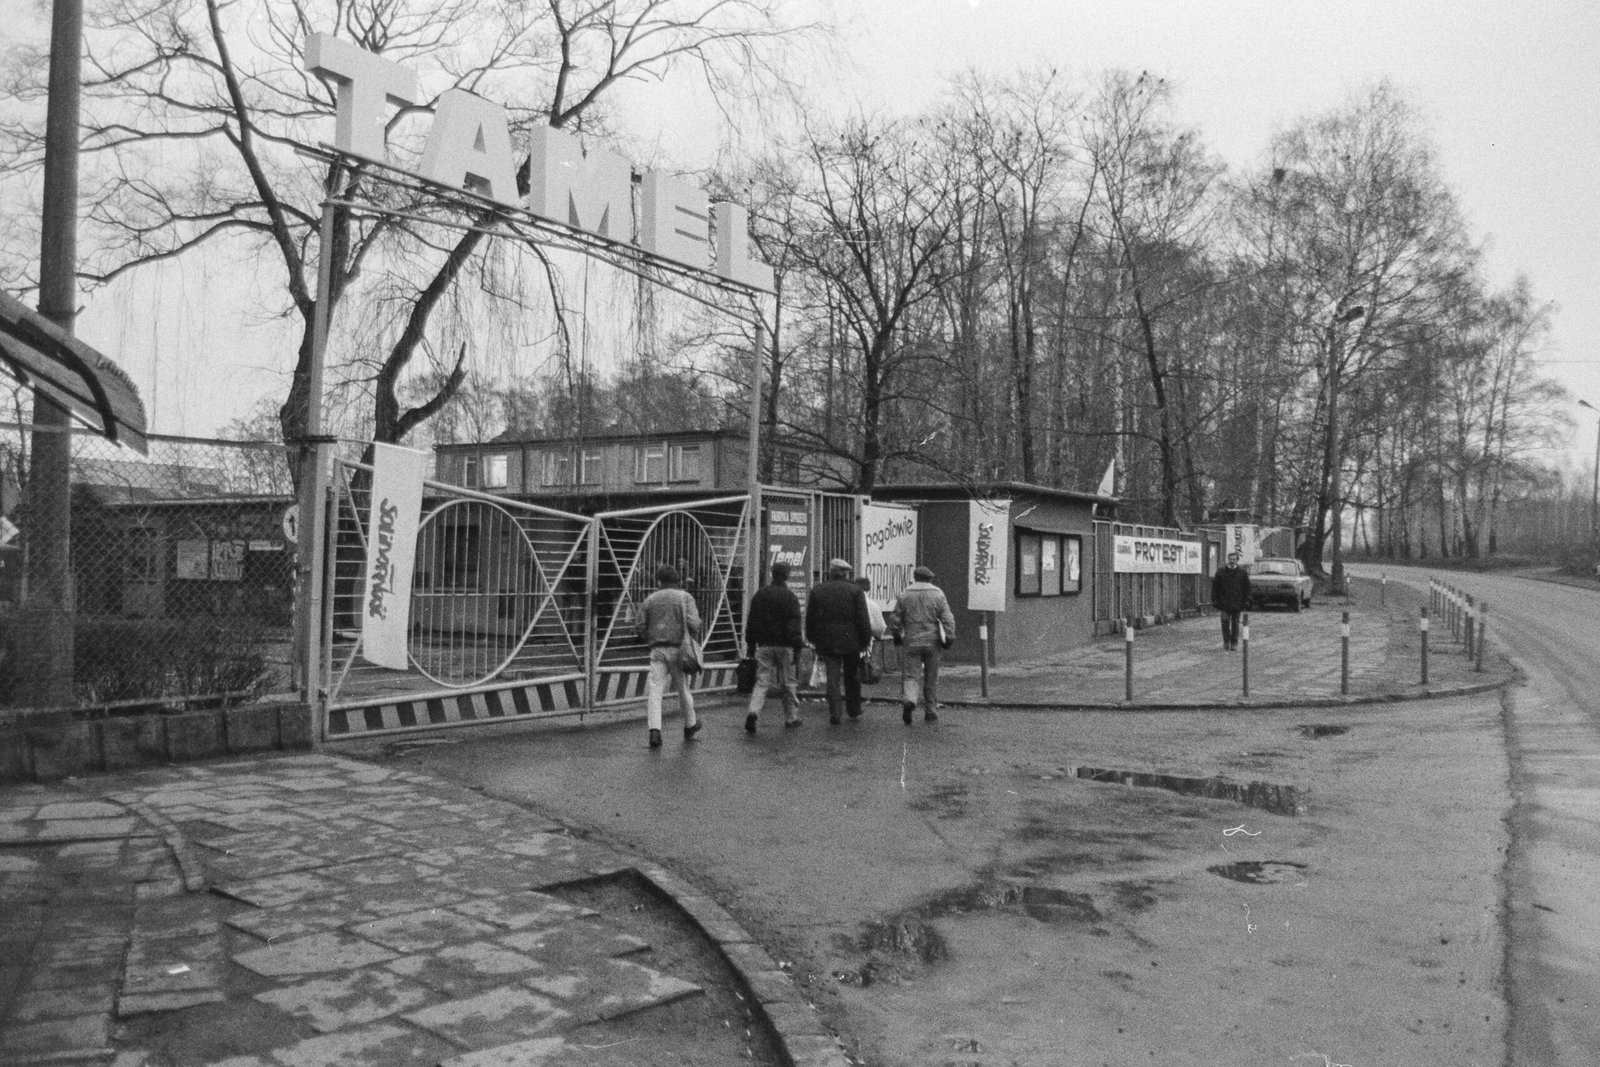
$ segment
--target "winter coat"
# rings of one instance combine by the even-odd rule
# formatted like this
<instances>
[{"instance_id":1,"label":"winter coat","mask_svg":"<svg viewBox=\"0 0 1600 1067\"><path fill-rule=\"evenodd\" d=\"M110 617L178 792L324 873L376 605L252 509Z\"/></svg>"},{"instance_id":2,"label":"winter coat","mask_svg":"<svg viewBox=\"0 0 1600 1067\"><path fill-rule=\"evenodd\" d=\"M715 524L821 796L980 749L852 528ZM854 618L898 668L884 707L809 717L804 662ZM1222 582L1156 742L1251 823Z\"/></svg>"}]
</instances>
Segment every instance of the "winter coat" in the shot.
<instances>
[{"instance_id":1,"label":"winter coat","mask_svg":"<svg viewBox=\"0 0 1600 1067\"><path fill-rule=\"evenodd\" d=\"M1212 602L1214 607L1221 611L1234 612L1241 612L1249 608L1250 582L1248 573L1241 567L1235 566L1231 567L1225 566L1217 571L1212 580Z\"/></svg>"},{"instance_id":2,"label":"winter coat","mask_svg":"<svg viewBox=\"0 0 1600 1067\"><path fill-rule=\"evenodd\" d=\"M694 598L682 588L668 587L652 592L641 605L636 622L636 632L640 641L651 646L678 646L683 640L685 622L692 636L699 636L702 624Z\"/></svg>"},{"instance_id":3,"label":"winter coat","mask_svg":"<svg viewBox=\"0 0 1600 1067\"><path fill-rule=\"evenodd\" d=\"M939 626L943 625L947 644L954 641L956 634L955 620L944 592L931 582L916 581L908 585L900 594L893 616L892 629L907 647L920 648L931 648L939 645Z\"/></svg>"},{"instance_id":4,"label":"winter coat","mask_svg":"<svg viewBox=\"0 0 1600 1067\"><path fill-rule=\"evenodd\" d=\"M751 599L745 630L746 646L752 649L757 646L788 647L798 652L804 640L799 599L786 584L773 583L762 587Z\"/></svg>"},{"instance_id":5,"label":"winter coat","mask_svg":"<svg viewBox=\"0 0 1600 1067\"><path fill-rule=\"evenodd\" d=\"M837 578L820 583L811 589L807 602L804 627L806 639L822 654L833 656L859 655L869 647L872 637L872 629L867 599L862 589L847 579Z\"/></svg>"}]
</instances>

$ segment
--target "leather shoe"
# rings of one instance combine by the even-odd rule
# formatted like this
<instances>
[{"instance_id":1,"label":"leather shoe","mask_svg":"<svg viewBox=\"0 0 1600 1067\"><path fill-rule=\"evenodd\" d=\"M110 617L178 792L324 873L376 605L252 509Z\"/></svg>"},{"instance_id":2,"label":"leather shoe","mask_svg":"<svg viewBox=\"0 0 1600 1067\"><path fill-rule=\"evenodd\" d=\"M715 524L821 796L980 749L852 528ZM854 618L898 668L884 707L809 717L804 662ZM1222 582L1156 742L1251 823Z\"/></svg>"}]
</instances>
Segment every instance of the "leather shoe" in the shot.
<instances>
[{"instance_id":1,"label":"leather shoe","mask_svg":"<svg viewBox=\"0 0 1600 1067\"><path fill-rule=\"evenodd\" d=\"M904 724L911 725L913 720L913 714L916 706L914 702L910 701L902 701L902 720Z\"/></svg>"},{"instance_id":2,"label":"leather shoe","mask_svg":"<svg viewBox=\"0 0 1600 1067\"><path fill-rule=\"evenodd\" d=\"M937 711L929 710L924 713L924 722L936 722L940 719Z\"/></svg>"},{"instance_id":3,"label":"leather shoe","mask_svg":"<svg viewBox=\"0 0 1600 1067\"><path fill-rule=\"evenodd\" d=\"M703 721L698 721L692 725L686 725L683 730L683 735L686 742L695 740L696 736L704 724Z\"/></svg>"},{"instance_id":4,"label":"leather shoe","mask_svg":"<svg viewBox=\"0 0 1600 1067\"><path fill-rule=\"evenodd\" d=\"M648 735L648 747L651 749L657 749L661 748L663 743L660 729L650 729Z\"/></svg>"},{"instance_id":5,"label":"leather shoe","mask_svg":"<svg viewBox=\"0 0 1600 1067\"><path fill-rule=\"evenodd\" d=\"M837 714L830 714L828 721L830 725L837 725L841 723L841 717Z\"/></svg>"},{"instance_id":6,"label":"leather shoe","mask_svg":"<svg viewBox=\"0 0 1600 1067\"><path fill-rule=\"evenodd\" d=\"M757 730L758 718L757 714L748 714L744 721L744 731L750 734L754 734Z\"/></svg>"},{"instance_id":7,"label":"leather shoe","mask_svg":"<svg viewBox=\"0 0 1600 1067\"><path fill-rule=\"evenodd\" d=\"M803 719L797 718L785 721L784 726L787 729L797 728L803 726L804 722Z\"/></svg>"}]
</instances>

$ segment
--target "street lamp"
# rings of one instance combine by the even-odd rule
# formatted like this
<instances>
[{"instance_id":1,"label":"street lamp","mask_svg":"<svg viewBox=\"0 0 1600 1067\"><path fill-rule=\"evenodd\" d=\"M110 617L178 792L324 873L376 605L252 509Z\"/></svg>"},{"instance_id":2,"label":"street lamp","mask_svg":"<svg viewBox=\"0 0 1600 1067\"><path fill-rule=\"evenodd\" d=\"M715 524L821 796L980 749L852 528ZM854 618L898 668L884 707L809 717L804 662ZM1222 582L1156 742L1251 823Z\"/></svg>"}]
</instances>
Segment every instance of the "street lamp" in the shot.
<instances>
[{"instance_id":1,"label":"street lamp","mask_svg":"<svg viewBox=\"0 0 1600 1067\"><path fill-rule=\"evenodd\" d=\"M1596 441L1596 450L1591 500L1591 546L1596 558L1596 571L1600 574L1600 422L1597 422ZM1578 405L1600 414L1600 409L1579 398Z\"/></svg>"},{"instance_id":2,"label":"street lamp","mask_svg":"<svg viewBox=\"0 0 1600 1067\"><path fill-rule=\"evenodd\" d=\"M1331 556L1330 583L1332 592L1337 595L1346 591L1342 555L1342 456L1339 443L1338 396L1341 365L1335 342L1340 336L1335 329L1362 318L1367 313L1364 305L1355 305L1340 312L1329 322L1328 353L1329 359L1327 416L1329 421L1327 441L1327 462L1329 474L1329 504L1331 511Z\"/></svg>"}]
</instances>

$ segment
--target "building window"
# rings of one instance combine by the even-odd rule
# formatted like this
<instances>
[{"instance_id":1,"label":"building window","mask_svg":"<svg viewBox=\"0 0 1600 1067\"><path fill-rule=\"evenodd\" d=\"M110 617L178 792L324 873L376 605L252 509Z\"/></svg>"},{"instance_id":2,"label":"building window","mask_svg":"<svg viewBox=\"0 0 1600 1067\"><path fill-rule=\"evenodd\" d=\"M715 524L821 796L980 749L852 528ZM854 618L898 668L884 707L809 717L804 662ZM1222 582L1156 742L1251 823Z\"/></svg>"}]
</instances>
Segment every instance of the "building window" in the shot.
<instances>
[{"instance_id":1,"label":"building window","mask_svg":"<svg viewBox=\"0 0 1600 1067\"><path fill-rule=\"evenodd\" d=\"M507 454L490 454L483 458L481 468L482 480L481 487L504 489L507 485L508 463Z\"/></svg>"},{"instance_id":2,"label":"building window","mask_svg":"<svg viewBox=\"0 0 1600 1067\"><path fill-rule=\"evenodd\" d=\"M541 469L541 486L562 486L571 484L572 476L572 457L570 451L544 451L540 453Z\"/></svg>"},{"instance_id":3,"label":"building window","mask_svg":"<svg viewBox=\"0 0 1600 1067\"><path fill-rule=\"evenodd\" d=\"M641 446L635 449L635 472L634 479L636 483L663 483L666 479L667 449L665 443Z\"/></svg>"},{"instance_id":4,"label":"building window","mask_svg":"<svg viewBox=\"0 0 1600 1067\"><path fill-rule=\"evenodd\" d=\"M580 455L578 480L580 484L589 485L596 485L604 483L604 452L600 449L583 449Z\"/></svg>"},{"instance_id":5,"label":"building window","mask_svg":"<svg viewBox=\"0 0 1600 1067\"><path fill-rule=\"evenodd\" d=\"M463 589L476 589L478 582L480 547L480 534L478 525L457 523L444 526L442 531L441 560L441 585L446 588Z\"/></svg>"},{"instance_id":6,"label":"building window","mask_svg":"<svg viewBox=\"0 0 1600 1067\"><path fill-rule=\"evenodd\" d=\"M702 446L698 444L673 445L670 452L670 480L675 482L690 481L698 482L701 478L701 464Z\"/></svg>"},{"instance_id":7,"label":"building window","mask_svg":"<svg viewBox=\"0 0 1600 1067\"><path fill-rule=\"evenodd\" d=\"M470 454L463 457L462 484L469 488L477 488L480 483L480 457Z\"/></svg>"},{"instance_id":8,"label":"building window","mask_svg":"<svg viewBox=\"0 0 1600 1067\"><path fill-rule=\"evenodd\" d=\"M796 486L800 484L801 466L800 452L789 450L781 450L778 454L775 473L777 483L785 485Z\"/></svg>"}]
</instances>

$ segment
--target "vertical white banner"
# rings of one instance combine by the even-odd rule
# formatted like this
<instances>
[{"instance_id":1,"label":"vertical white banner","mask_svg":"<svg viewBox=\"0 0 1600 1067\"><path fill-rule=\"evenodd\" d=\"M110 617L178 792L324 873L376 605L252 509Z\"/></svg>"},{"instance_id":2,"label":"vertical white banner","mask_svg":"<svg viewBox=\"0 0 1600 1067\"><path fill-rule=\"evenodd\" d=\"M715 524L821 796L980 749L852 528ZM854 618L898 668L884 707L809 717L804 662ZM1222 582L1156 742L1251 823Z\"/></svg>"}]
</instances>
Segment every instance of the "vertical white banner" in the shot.
<instances>
[{"instance_id":1,"label":"vertical white banner","mask_svg":"<svg viewBox=\"0 0 1600 1067\"><path fill-rule=\"evenodd\" d=\"M375 444L373 477L367 539L367 578L362 605L362 657L375 665L406 670L410 602L423 484L429 453L392 445Z\"/></svg>"},{"instance_id":2,"label":"vertical white banner","mask_svg":"<svg viewBox=\"0 0 1600 1067\"><path fill-rule=\"evenodd\" d=\"M1007 602L1010 533L1008 500L973 500L969 502L969 521L968 606L971 610L1005 611Z\"/></svg>"},{"instance_id":3,"label":"vertical white banner","mask_svg":"<svg viewBox=\"0 0 1600 1067\"><path fill-rule=\"evenodd\" d=\"M888 610L896 603L899 594L912 580L912 572L917 562L918 512L908 507L866 504L862 508L861 528L862 542L861 552L862 574L870 579L871 587L870 595Z\"/></svg>"},{"instance_id":4,"label":"vertical white banner","mask_svg":"<svg viewBox=\"0 0 1600 1067\"><path fill-rule=\"evenodd\" d=\"M1223 557L1236 552L1240 554L1240 564L1253 563L1258 557L1259 536L1257 526L1230 524L1225 527L1226 534Z\"/></svg>"}]
</instances>

